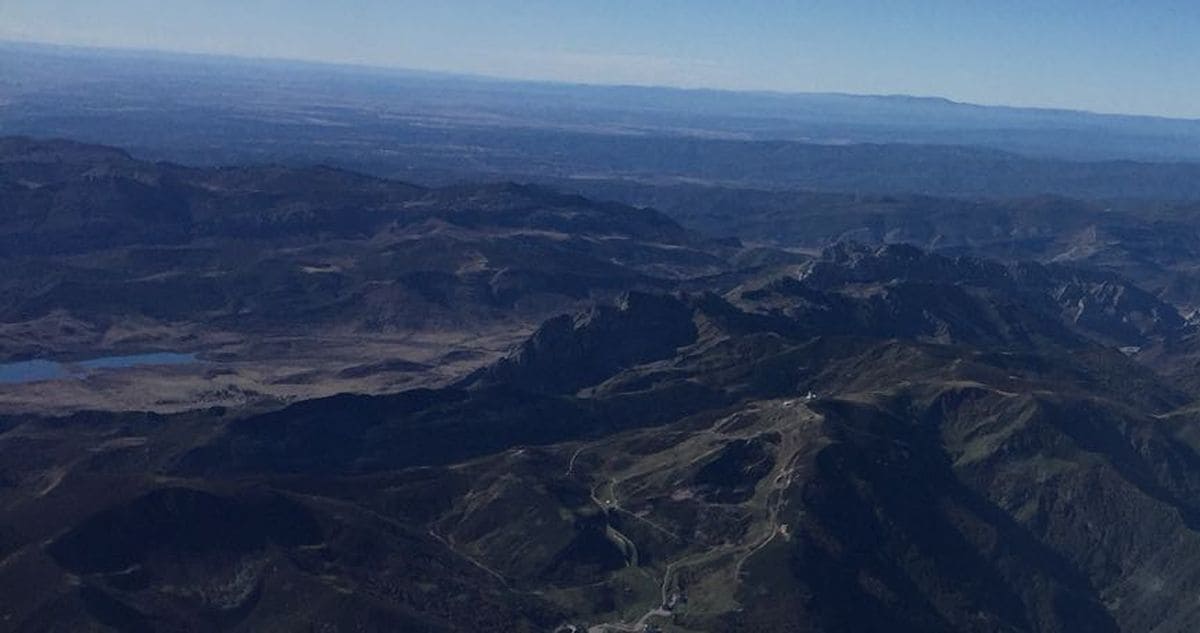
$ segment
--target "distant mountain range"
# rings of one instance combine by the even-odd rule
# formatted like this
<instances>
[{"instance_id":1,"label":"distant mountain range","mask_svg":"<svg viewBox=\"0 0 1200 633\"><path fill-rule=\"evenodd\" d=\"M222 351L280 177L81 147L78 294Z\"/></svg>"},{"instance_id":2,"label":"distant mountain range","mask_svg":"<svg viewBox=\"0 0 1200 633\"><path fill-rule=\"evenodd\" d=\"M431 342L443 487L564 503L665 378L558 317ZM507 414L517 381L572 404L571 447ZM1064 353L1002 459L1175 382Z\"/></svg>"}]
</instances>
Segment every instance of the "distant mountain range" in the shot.
<instances>
[{"instance_id":1,"label":"distant mountain range","mask_svg":"<svg viewBox=\"0 0 1200 633\"><path fill-rule=\"evenodd\" d=\"M967 197L1006 197L1054 194L1097 199L1200 199L1200 122L1065 111L978 106L914 97L752 93L518 82L381 69L142 52L92 50L8 43L0 46L0 132L66 138L123 146L139 157L202 165L279 163L300 166L324 164L425 184L510 180L570 187L571 182L658 185L697 184L738 188Z\"/></svg>"},{"instance_id":2,"label":"distant mountain range","mask_svg":"<svg viewBox=\"0 0 1200 633\"><path fill-rule=\"evenodd\" d=\"M235 89L240 108L269 106L313 109L335 119L357 108L363 115L397 113L468 126L507 126L638 135L662 135L739 140L773 140L831 144L859 143L984 146L1034 156L1076 159L1200 160L1200 121L1062 110L964 104L937 97L754 92L530 82L428 72L275 60L260 60L138 51L75 48L0 42L10 107L30 98L66 97L84 85L91 87L88 97L101 111L118 90L122 99L138 99L137 91L173 99L188 98L194 108L212 107L218 89Z\"/></svg>"}]
</instances>

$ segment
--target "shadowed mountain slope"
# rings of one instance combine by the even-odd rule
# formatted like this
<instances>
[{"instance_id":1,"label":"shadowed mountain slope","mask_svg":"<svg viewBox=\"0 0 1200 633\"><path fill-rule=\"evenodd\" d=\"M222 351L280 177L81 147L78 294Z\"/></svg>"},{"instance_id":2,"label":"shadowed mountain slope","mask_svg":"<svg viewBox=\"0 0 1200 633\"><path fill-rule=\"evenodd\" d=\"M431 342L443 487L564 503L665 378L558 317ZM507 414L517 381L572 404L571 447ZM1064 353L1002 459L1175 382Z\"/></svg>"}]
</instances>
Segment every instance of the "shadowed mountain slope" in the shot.
<instances>
[{"instance_id":1,"label":"shadowed mountain slope","mask_svg":"<svg viewBox=\"0 0 1200 633\"><path fill-rule=\"evenodd\" d=\"M340 629L547 630L569 623L610 632L647 622L674 631L1184 631L1200 622L1191 586L1200 573L1200 445L1189 394L1115 348L1129 341L1189 337L1189 326L1120 281L1052 266L1010 265L928 254L911 248L841 246L797 267L745 280L725 293L630 294L572 317L551 319L508 356L453 386L381 396L340 395L261 413L212 410L173 415L81 414L68 418L14 417L0 425L0 456L6 466L0 500L14 527L4 534L0 585L26 584L15 621L32 630L48 625L51 610L90 630L104 625L151 631L174 625L229 630L283 630L302 620Z\"/></svg>"}]
</instances>

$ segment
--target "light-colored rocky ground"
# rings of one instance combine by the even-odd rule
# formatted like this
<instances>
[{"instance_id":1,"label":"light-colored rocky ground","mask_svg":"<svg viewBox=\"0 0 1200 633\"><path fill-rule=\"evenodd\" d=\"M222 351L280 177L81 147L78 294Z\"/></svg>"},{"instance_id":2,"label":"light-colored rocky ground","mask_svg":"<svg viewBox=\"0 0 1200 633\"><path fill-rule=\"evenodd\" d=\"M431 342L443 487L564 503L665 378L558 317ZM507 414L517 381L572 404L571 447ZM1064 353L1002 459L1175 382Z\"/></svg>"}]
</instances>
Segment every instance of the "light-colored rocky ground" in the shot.
<instances>
[{"instance_id":1,"label":"light-colored rocky ground","mask_svg":"<svg viewBox=\"0 0 1200 633\"><path fill-rule=\"evenodd\" d=\"M328 334L280 336L251 340L229 334L217 333L185 338L176 334L141 337L139 346L105 345L88 353L81 345L63 344L53 358L84 358L150 350L199 353L197 364L96 371L82 377L18 384L0 384L0 413L45 413L89 409L170 412L215 406L280 403L347 392L377 394L419 387L440 386L457 379L500 356L530 333L526 329L479 332L418 332L372 336Z\"/></svg>"}]
</instances>

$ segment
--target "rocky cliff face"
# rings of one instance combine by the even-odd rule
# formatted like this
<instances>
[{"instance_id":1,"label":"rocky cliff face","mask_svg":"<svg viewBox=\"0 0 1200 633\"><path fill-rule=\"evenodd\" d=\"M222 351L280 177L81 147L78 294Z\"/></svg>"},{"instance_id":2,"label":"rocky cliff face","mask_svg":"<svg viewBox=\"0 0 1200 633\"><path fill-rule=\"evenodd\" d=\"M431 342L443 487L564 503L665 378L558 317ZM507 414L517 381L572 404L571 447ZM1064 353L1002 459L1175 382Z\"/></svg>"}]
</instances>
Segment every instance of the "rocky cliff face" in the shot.
<instances>
[{"instance_id":1,"label":"rocky cliff face","mask_svg":"<svg viewBox=\"0 0 1200 633\"><path fill-rule=\"evenodd\" d=\"M615 305L598 306L576 316L564 315L547 321L513 354L486 372L487 382L511 385L537 392L572 393L583 387L591 386L625 368L673 356L677 349L694 342L698 334L690 306L674 297L633 292L621 296Z\"/></svg>"}]
</instances>

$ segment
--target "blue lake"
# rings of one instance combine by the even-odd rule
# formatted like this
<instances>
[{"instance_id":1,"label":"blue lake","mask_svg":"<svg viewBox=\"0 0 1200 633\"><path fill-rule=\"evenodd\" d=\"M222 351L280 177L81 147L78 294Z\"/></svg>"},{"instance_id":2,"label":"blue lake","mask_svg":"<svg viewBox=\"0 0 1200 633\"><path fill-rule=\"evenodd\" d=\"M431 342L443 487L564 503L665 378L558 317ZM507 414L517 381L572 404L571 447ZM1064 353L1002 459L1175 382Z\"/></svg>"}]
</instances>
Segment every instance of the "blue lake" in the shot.
<instances>
[{"instance_id":1,"label":"blue lake","mask_svg":"<svg viewBox=\"0 0 1200 633\"><path fill-rule=\"evenodd\" d=\"M82 377L94 371L148 366L179 365L197 362L196 354L186 353L159 352L144 354L100 357L81 361L65 362L41 359L9 363L0 363L0 384L15 384L57 379Z\"/></svg>"}]
</instances>

